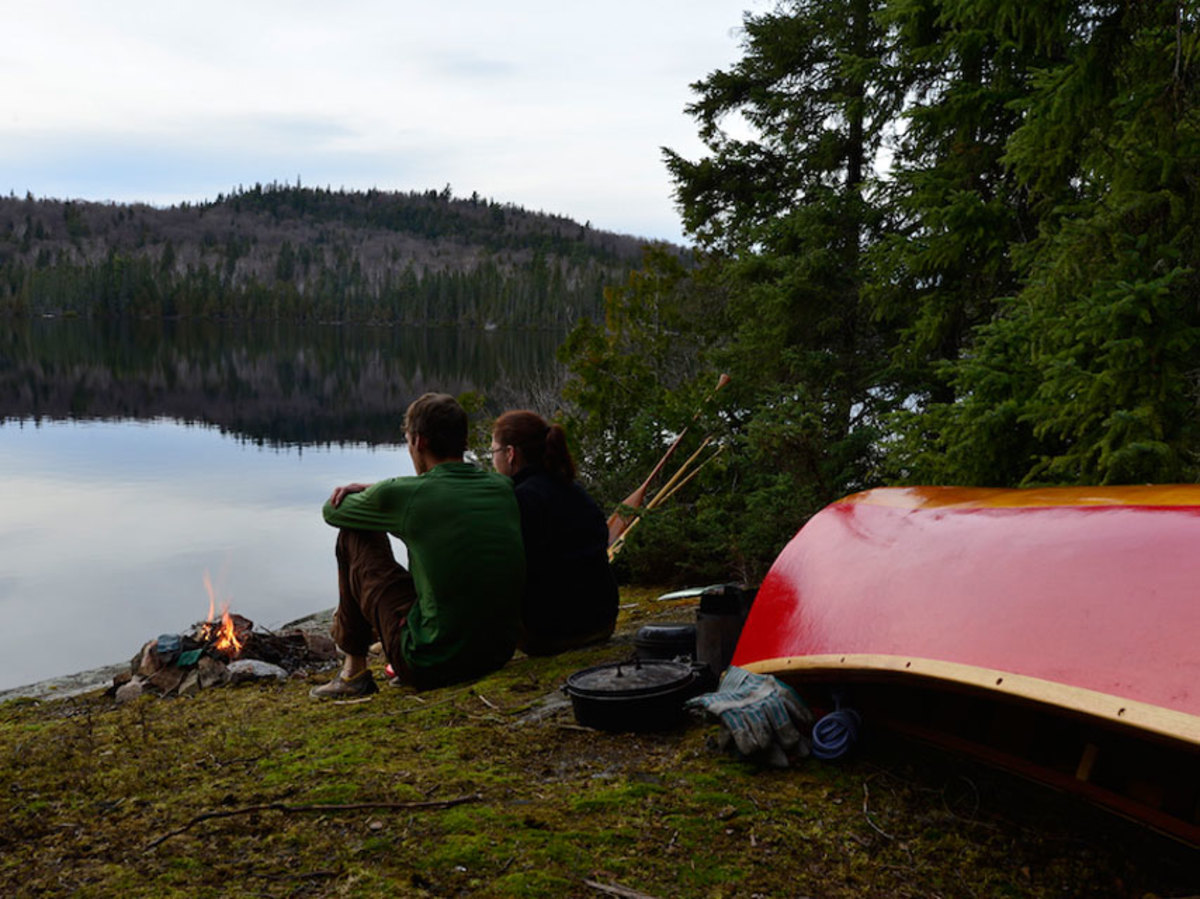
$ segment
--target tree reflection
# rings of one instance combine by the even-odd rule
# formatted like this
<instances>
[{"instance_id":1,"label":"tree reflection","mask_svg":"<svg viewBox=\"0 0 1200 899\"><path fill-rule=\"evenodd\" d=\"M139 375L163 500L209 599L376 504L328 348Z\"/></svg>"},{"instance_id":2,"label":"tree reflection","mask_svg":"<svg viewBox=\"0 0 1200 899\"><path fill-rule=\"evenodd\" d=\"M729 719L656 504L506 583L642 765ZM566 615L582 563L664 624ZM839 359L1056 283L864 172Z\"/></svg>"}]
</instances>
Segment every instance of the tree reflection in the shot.
<instances>
[{"instance_id":1,"label":"tree reflection","mask_svg":"<svg viewBox=\"0 0 1200 899\"><path fill-rule=\"evenodd\" d=\"M512 405L534 405L534 397L556 395L562 373L553 356L560 337L554 333L273 324L225 324L203 321L99 321L40 319L10 321L0 338L0 416L4 419L61 420L166 419L212 425L257 444L286 445L399 442L399 417L413 398L431 389L455 395L471 391L485 396L489 410Z\"/></svg>"}]
</instances>

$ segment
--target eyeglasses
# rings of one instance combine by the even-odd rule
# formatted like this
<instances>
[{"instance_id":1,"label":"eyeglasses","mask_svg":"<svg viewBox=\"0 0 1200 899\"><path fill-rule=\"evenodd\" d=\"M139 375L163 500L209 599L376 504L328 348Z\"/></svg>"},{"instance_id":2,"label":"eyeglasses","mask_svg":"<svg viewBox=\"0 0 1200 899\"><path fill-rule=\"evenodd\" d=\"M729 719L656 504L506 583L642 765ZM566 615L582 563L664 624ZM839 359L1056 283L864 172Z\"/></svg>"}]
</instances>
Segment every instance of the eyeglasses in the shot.
<instances>
[{"instance_id":1,"label":"eyeglasses","mask_svg":"<svg viewBox=\"0 0 1200 899\"><path fill-rule=\"evenodd\" d=\"M492 446L488 448L490 452L493 456L497 453L501 452L508 447L504 446Z\"/></svg>"}]
</instances>

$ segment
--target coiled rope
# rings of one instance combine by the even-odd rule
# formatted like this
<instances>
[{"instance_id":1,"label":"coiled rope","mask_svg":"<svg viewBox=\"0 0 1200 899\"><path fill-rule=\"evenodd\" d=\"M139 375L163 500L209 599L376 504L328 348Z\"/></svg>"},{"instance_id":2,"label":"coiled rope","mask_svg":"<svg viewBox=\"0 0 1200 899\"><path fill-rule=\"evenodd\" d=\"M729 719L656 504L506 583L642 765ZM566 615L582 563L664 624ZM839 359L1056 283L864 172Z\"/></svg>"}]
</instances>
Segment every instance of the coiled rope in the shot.
<instances>
[{"instance_id":1,"label":"coiled rope","mask_svg":"<svg viewBox=\"0 0 1200 899\"><path fill-rule=\"evenodd\" d=\"M835 708L816 722L812 732L812 756L821 760L834 760L846 754L855 744L862 721L860 715L856 710L843 706L843 697L838 693L833 693Z\"/></svg>"}]
</instances>

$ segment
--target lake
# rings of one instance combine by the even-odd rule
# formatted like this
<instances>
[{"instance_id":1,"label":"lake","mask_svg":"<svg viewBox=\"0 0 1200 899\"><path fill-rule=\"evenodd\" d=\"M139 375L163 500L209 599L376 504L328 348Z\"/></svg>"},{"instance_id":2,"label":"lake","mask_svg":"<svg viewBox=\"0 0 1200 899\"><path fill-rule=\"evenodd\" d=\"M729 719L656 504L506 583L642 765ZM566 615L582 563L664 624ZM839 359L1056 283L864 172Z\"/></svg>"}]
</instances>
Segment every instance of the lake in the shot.
<instances>
[{"instance_id":1,"label":"lake","mask_svg":"<svg viewBox=\"0 0 1200 899\"><path fill-rule=\"evenodd\" d=\"M185 630L208 615L210 596L263 627L272 628L337 603L332 531L321 519L320 507L335 485L413 473L406 448L398 443L403 409L426 390L482 394L489 412L519 406L536 408L554 394L562 373L553 359L558 335L324 327L221 327L208 323L99 323L56 321L6 322L0 342L0 471L7 496L0 514L0 691L130 658L149 638Z\"/></svg>"}]
</instances>

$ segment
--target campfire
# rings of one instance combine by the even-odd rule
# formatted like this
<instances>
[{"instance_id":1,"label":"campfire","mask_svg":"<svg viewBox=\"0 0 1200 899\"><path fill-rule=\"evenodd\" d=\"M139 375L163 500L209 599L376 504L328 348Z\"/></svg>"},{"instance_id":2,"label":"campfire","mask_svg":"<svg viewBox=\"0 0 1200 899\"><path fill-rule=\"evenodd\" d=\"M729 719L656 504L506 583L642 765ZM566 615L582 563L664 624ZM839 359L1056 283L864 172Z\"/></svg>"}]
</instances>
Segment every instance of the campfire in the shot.
<instances>
[{"instance_id":1,"label":"campfire","mask_svg":"<svg viewBox=\"0 0 1200 899\"><path fill-rule=\"evenodd\" d=\"M197 625L194 639L229 659L236 659L240 653L244 644L251 638L253 630L253 622L240 616L234 616L229 613L227 602L222 604L219 622L215 615L216 597L209 575L205 572L204 583L209 599L209 611L206 620Z\"/></svg>"},{"instance_id":2,"label":"campfire","mask_svg":"<svg viewBox=\"0 0 1200 899\"><path fill-rule=\"evenodd\" d=\"M230 612L226 601L217 614L215 593L207 573L204 580L209 599L209 615L185 633L162 635L145 643L130 661L130 670L115 677L111 692L120 701L126 701L147 692L169 695L188 695L201 689L250 680L274 679L283 680L295 674L304 674L325 667L338 658L336 646L328 636L298 629L276 632L256 630L251 619Z\"/></svg>"}]
</instances>

